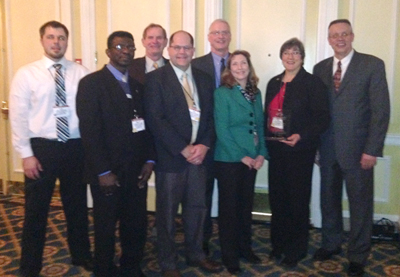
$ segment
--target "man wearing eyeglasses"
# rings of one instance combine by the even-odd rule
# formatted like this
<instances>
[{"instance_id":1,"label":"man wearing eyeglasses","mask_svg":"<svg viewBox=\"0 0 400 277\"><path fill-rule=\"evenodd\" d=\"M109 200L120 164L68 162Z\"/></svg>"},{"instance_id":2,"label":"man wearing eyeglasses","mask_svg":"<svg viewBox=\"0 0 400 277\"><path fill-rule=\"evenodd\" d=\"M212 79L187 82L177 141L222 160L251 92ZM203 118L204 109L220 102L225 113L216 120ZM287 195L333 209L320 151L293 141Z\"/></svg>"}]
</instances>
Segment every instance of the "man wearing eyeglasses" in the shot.
<instances>
[{"instance_id":1,"label":"man wearing eyeglasses","mask_svg":"<svg viewBox=\"0 0 400 277\"><path fill-rule=\"evenodd\" d=\"M165 65L169 60L163 57L163 51L166 46L168 41L165 29L161 25L157 24L151 23L144 29L143 34L142 43L145 49L145 57L135 58L129 69L129 74L141 83L144 84L145 80L145 74Z\"/></svg>"},{"instance_id":2,"label":"man wearing eyeglasses","mask_svg":"<svg viewBox=\"0 0 400 277\"><path fill-rule=\"evenodd\" d=\"M108 38L106 54L109 58L109 63L100 70L83 78L79 84L77 96L77 113L80 120L80 129L85 152L86 163L85 167L87 180L91 185L94 204L95 258L94 273L96 277L123 276L144 276L140 266L146 239L147 217L146 211L147 181L152 171L154 157L152 150L152 139L146 128L144 120L144 111L142 103L143 86L128 75L128 68L134 59L135 46L133 37L130 33L123 31L118 31L111 34ZM113 262L115 253L115 232L117 220L119 223L119 236L121 243L121 255L119 261L120 267L119 272Z\"/></svg>"},{"instance_id":3,"label":"man wearing eyeglasses","mask_svg":"<svg viewBox=\"0 0 400 277\"><path fill-rule=\"evenodd\" d=\"M186 263L191 266L197 266L208 272L218 272L221 268L219 264L210 260L206 259L201 247L203 238L203 224L206 213L205 197L207 169L204 165L204 161L209 149L213 143L213 135L214 129L212 112L213 108L212 100L213 84L210 77L190 65L195 49L192 35L184 31L178 31L171 35L168 50L171 62L163 67L148 74L146 78L145 99L146 121L155 141L157 155L156 176L156 220L158 251L158 262L164 276L181 276L177 268L177 252L175 244L175 217L178 211L178 206L182 203L182 214L185 236L185 243Z\"/></svg>"},{"instance_id":4,"label":"man wearing eyeglasses","mask_svg":"<svg viewBox=\"0 0 400 277\"><path fill-rule=\"evenodd\" d=\"M314 73L321 78L330 90L331 125L327 132L322 136L322 143L320 149L321 183L322 241L322 246L314 255L315 260L324 261L341 252L342 234L342 187L345 180L350 210L350 228L347 255L349 261L348 276L362 276L371 248L371 237L373 221L373 170L378 158L383 155L384 142L389 123L390 111L389 95L385 72L384 62L376 57L360 53L354 50L352 46L354 35L350 22L346 19L339 19L330 23L328 41L334 51L334 57L323 60L314 67Z\"/></svg>"},{"instance_id":5,"label":"man wearing eyeglasses","mask_svg":"<svg viewBox=\"0 0 400 277\"><path fill-rule=\"evenodd\" d=\"M219 18L212 22L209 28L208 40L211 47L211 52L205 55L195 59L192 62L193 67L197 68L208 74L213 79L214 89L219 87L221 83L221 76L229 56L229 46L231 39L230 27L227 21ZM203 249L207 256L210 252L209 245L209 241L212 235L213 228L212 223L211 216L212 200L214 185L213 158L213 145L210 150L211 155L209 155L210 159L205 162L209 168L209 175L207 179L206 199L207 211L204 227L204 234Z\"/></svg>"}]
</instances>

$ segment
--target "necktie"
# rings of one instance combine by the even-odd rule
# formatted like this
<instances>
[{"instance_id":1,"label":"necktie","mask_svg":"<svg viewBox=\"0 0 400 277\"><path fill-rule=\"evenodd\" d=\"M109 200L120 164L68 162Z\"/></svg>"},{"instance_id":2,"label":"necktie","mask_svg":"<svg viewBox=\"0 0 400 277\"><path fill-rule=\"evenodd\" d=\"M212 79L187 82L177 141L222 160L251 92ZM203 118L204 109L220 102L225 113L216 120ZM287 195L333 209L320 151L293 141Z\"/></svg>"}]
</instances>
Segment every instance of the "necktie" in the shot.
<instances>
[{"instance_id":1,"label":"necktie","mask_svg":"<svg viewBox=\"0 0 400 277\"><path fill-rule=\"evenodd\" d=\"M56 105L57 107L61 107L66 106L66 102L65 83L64 77L62 74L61 69L62 65L60 64L57 64L53 65L56 70L55 74L56 92ZM69 135L68 118L66 117L56 117L56 124L57 136L59 141L65 142L68 140L70 133Z\"/></svg>"},{"instance_id":2,"label":"necktie","mask_svg":"<svg viewBox=\"0 0 400 277\"><path fill-rule=\"evenodd\" d=\"M221 62L220 68L220 70L221 76L225 68L225 60L226 59L222 58L220 64Z\"/></svg>"},{"instance_id":3,"label":"necktie","mask_svg":"<svg viewBox=\"0 0 400 277\"><path fill-rule=\"evenodd\" d=\"M340 60L337 64L337 69L335 73L333 78L334 84L335 92L338 92L340 86L341 80L341 75L342 71L341 68L341 64Z\"/></svg>"},{"instance_id":4,"label":"necktie","mask_svg":"<svg viewBox=\"0 0 400 277\"><path fill-rule=\"evenodd\" d=\"M182 84L184 91L185 97L188 104L189 108L192 108L193 106L193 102L194 102L192 94L187 78L187 73L183 73L182 76Z\"/></svg>"},{"instance_id":5,"label":"necktie","mask_svg":"<svg viewBox=\"0 0 400 277\"><path fill-rule=\"evenodd\" d=\"M155 61L153 64L153 67L156 69L158 69L159 66L158 65Z\"/></svg>"}]
</instances>

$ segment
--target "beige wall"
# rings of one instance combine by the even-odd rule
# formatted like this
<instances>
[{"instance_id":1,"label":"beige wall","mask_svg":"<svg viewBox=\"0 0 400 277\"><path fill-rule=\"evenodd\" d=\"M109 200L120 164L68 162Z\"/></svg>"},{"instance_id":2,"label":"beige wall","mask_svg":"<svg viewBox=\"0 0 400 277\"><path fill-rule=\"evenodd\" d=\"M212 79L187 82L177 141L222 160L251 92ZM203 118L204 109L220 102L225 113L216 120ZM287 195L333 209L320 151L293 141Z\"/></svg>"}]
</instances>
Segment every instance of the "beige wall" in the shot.
<instances>
[{"instance_id":1,"label":"beige wall","mask_svg":"<svg viewBox=\"0 0 400 277\"><path fill-rule=\"evenodd\" d=\"M184 15L193 12L185 7L191 3L195 8L195 16L191 19L195 27L196 57L205 54L206 36L206 17L209 12L205 7L211 2L222 5L222 17L230 21L232 32L231 51L240 48L250 51L260 82L259 87L264 94L268 80L283 70L279 56L279 48L284 41L292 37L297 37L303 40L306 47L305 67L309 72L318 60L318 54L327 44L327 39L317 40L327 27L324 19L332 16L328 11L337 9L338 13L331 18L346 17L353 21L355 36L354 46L356 50L378 56L385 60L392 102L392 115L388 137L385 149L385 157L380 159L376 170L375 207L376 216L383 215L390 218L398 219L400 214L400 206L398 202L400 195L400 189L398 185L400 161L400 53L396 50L400 44L400 0L383 0L379 1L369 0L243 0L155 0L151 1L131 0L42 0L36 1L16 0L7 0L0 2L6 7L2 29L6 38L1 42L6 51L7 71L11 77L20 66L41 57L42 51L39 41L38 28L43 22L54 19L68 22L72 29L71 58L80 58L82 51L88 47L88 37L81 37L80 26L86 26L91 22L85 22L86 15L80 16L81 5L94 3L95 24L89 27L95 38L93 58L97 55L98 62L95 68L101 68L108 60L104 52L106 45L106 39L109 33L116 30L126 30L132 32L135 38L137 48L136 57L144 56L144 50L140 41L143 28L152 22L164 25L168 35L184 26ZM264 167L257 180L257 185L264 188L267 184L266 166ZM1 77L1 83L8 89L9 76L5 75ZM8 138L0 135L0 146L4 145ZM64 11L67 6L69 1L71 11ZM149 204L153 205L154 199L149 197ZM0 126L0 130L4 130L4 121ZM12 172L17 168L12 164ZM7 98L3 95L1 100ZM154 191L149 194L154 196Z\"/></svg>"}]
</instances>

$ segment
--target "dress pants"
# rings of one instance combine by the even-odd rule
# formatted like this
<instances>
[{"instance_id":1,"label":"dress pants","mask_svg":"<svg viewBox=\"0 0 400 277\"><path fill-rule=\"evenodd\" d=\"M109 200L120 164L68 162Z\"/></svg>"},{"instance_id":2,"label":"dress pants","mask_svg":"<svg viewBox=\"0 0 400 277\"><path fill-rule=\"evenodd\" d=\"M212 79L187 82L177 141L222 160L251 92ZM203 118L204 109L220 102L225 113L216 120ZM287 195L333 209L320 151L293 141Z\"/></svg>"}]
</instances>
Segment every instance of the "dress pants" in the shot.
<instances>
[{"instance_id":1,"label":"dress pants","mask_svg":"<svg viewBox=\"0 0 400 277\"><path fill-rule=\"evenodd\" d=\"M209 168L207 176L206 187L206 197L205 195L206 207L207 209L204 223L204 227L203 242L208 244L212 236L213 230L213 225L211 215L212 204L212 200L214 189L214 180L215 178L214 169L213 163L209 165Z\"/></svg>"},{"instance_id":2,"label":"dress pants","mask_svg":"<svg viewBox=\"0 0 400 277\"><path fill-rule=\"evenodd\" d=\"M158 262L162 271L176 269L177 253L175 243L175 233L176 231L175 220L180 202L182 205L182 211L183 225L185 236L185 253L187 261L192 262L196 262L204 260L205 256L202 249L203 235L203 226L206 213L205 196L207 172L204 165L195 165L189 164L184 171L178 173L156 172L156 224L157 232Z\"/></svg>"},{"instance_id":3,"label":"dress pants","mask_svg":"<svg viewBox=\"0 0 400 277\"><path fill-rule=\"evenodd\" d=\"M99 184L92 184L91 187L94 204L93 208L94 216L95 244L95 266L94 273L96 277L104 277L123 276L130 277L141 276L141 271L140 264L142 260L147 234L147 186L141 189L137 185L138 177L140 174L141 166L127 165L121 172L116 174L120 185L112 195L107 196L101 191ZM114 264L115 250L115 234L117 222L119 220L119 233L121 249L120 266L119 272L117 275L117 268Z\"/></svg>"},{"instance_id":4,"label":"dress pants","mask_svg":"<svg viewBox=\"0 0 400 277\"><path fill-rule=\"evenodd\" d=\"M240 255L252 252L251 243L251 235L252 214L254 195L254 188L257 171L253 169L251 171L244 163L215 162L216 168L216 175L218 182L219 204L219 216L218 220L219 226L219 236L220 240L223 264L227 267L239 267L239 261Z\"/></svg>"},{"instance_id":5,"label":"dress pants","mask_svg":"<svg viewBox=\"0 0 400 277\"><path fill-rule=\"evenodd\" d=\"M269 154L270 156L268 174L269 174L269 194L270 206L272 214L271 221L271 241L272 247L276 253L284 254L288 259L296 261L302 259L307 254L309 233L309 207L311 194L313 165L316 149L301 151L285 151L281 149L285 147L279 142L271 142L278 145L269 145Z\"/></svg>"},{"instance_id":6,"label":"dress pants","mask_svg":"<svg viewBox=\"0 0 400 277\"><path fill-rule=\"evenodd\" d=\"M57 177L60 182L60 193L67 224L67 239L70 252L73 259L83 260L91 258L88 234L87 189L87 185L83 183L82 179L83 169L83 148L80 139L69 139L66 143L39 138L34 138L30 140L34 155L42 165L43 169L40 173L40 178L36 180L30 179L25 176L25 216L21 244L22 251L21 255L20 270L21 276L38 276L42 266L42 258L46 235L47 217L51 199L54 189Z\"/></svg>"},{"instance_id":7,"label":"dress pants","mask_svg":"<svg viewBox=\"0 0 400 277\"><path fill-rule=\"evenodd\" d=\"M334 250L341 246L343 231L342 206L342 198L343 180L345 181L350 213L350 229L348 245L348 258L350 262L357 262L365 265L371 248L371 239L373 220L373 169L369 170L364 170L360 167L349 169L342 169L339 164L336 162L330 166L321 166L321 201L322 223L322 247L328 250Z\"/></svg>"}]
</instances>

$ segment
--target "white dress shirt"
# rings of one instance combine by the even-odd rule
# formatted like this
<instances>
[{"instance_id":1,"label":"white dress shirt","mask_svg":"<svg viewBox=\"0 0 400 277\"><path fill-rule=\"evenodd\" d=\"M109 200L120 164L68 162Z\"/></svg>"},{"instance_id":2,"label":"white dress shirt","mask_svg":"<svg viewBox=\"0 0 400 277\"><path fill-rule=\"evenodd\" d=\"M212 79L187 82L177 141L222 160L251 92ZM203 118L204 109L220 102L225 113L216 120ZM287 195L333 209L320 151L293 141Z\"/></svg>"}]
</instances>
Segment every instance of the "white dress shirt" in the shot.
<instances>
[{"instance_id":1,"label":"white dress shirt","mask_svg":"<svg viewBox=\"0 0 400 277\"><path fill-rule=\"evenodd\" d=\"M145 57L145 66L146 70L145 73L148 73L156 69L154 66L154 63L157 63L158 67L159 68L165 65L164 60L164 58L162 57L158 60L154 62L153 60L146 56Z\"/></svg>"},{"instance_id":2,"label":"white dress shirt","mask_svg":"<svg viewBox=\"0 0 400 277\"><path fill-rule=\"evenodd\" d=\"M354 54L354 49L352 49L350 53L345 57L341 60L340 59L341 65L341 81L343 80L343 76L344 77L351 60ZM333 69L333 77L336 71L338 66L337 65L339 61L340 60L335 57L334 56Z\"/></svg>"},{"instance_id":3,"label":"white dress shirt","mask_svg":"<svg viewBox=\"0 0 400 277\"><path fill-rule=\"evenodd\" d=\"M62 64L61 70L65 80L66 101L69 108L68 126L69 125L70 139L80 138L75 102L79 80L90 72L83 66L63 58L57 63L43 55L42 59L21 67L16 73L12 81L9 101L10 119L12 130L12 141L15 149L18 151L22 158L33 156L33 152L30 143L30 138L36 138L57 139L56 123L56 119L53 113L53 109L55 102L56 87L54 78L55 72L54 64Z\"/></svg>"}]
</instances>

